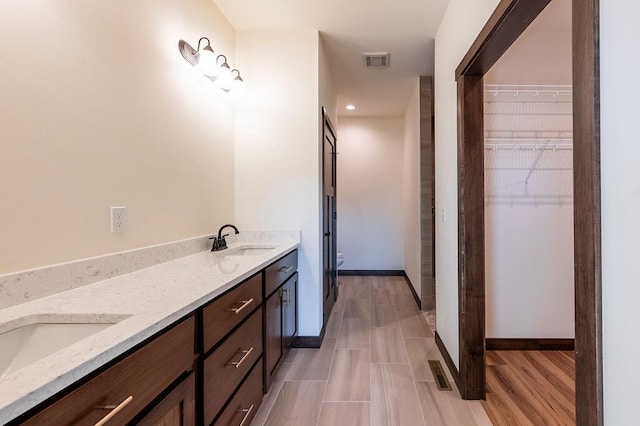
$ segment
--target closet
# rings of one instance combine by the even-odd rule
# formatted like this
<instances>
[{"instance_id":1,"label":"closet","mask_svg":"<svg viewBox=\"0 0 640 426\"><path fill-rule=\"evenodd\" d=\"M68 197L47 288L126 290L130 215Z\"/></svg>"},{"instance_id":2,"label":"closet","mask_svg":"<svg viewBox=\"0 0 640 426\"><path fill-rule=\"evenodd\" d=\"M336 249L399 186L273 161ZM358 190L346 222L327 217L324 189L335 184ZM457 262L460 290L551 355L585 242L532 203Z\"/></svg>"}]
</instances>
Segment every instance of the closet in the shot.
<instances>
[{"instance_id":1,"label":"closet","mask_svg":"<svg viewBox=\"0 0 640 426\"><path fill-rule=\"evenodd\" d=\"M573 338L574 331L573 268L573 180L572 85L528 84L513 85L503 84L485 84L485 202L487 321L487 338L512 339Z\"/></svg>"}]
</instances>

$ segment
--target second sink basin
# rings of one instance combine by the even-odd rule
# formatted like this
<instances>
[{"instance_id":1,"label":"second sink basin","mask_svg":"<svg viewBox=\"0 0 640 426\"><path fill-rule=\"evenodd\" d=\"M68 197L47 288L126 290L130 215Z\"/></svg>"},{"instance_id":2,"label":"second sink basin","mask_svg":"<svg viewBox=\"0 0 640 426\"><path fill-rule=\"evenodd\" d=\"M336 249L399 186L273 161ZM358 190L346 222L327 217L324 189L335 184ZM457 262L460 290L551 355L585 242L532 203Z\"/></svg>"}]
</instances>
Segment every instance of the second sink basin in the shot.
<instances>
[{"instance_id":1,"label":"second sink basin","mask_svg":"<svg viewBox=\"0 0 640 426\"><path fill-rule=\"evenodd\" d=\"M236 247L225 250L224 254L230 256L256 256L268 253L278 247L276 246L270 246L248 245L244 245Z\"/></svg>"},{"instance_id":2,"label":"second sink basin","mask_svg":"<svg viewBox=\"0 0 640 426\"><path fill-rule=\"evenodd\" d=\"M51 354L71 345L113 325L116 321L112 323L100 323L78 322L67 323L37 322L21 326L0 334L0 378L42 359Z\"/></svg>"}]
</instances>

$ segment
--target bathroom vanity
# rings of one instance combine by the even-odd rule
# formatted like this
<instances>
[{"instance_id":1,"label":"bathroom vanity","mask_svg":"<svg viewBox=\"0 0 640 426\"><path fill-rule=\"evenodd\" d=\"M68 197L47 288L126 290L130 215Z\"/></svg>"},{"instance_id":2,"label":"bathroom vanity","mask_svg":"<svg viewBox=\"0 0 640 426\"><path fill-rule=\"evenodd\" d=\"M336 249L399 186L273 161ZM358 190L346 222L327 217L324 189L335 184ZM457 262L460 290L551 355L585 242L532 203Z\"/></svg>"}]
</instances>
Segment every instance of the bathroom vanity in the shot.
<instances>
[{"instance_id":1,"label":"bathroom vanity","mask_svg":"<svg viewBox=\"0 0 640 426\"><path fill-rule=\"evenodd\" d=\"M200 253L69 292L74 300L78 301L108 287L120 294L123 309L116 310L115 315L134 308L137 298L147 308L69 347L67 363L64 350L23 370L26 378L7 376L0 384L0 423L36 425L117 425L130 423L171 425L222 424L249 425L297 333L297 241L270 246L231 246L226 254ZM31 301L32 316L51 305L51 300ZM28 376L41 367L45 377L29 387ZM20 382L13 403L7 405L10 382ZM104 303L103 310L117 302L113 295ZM13 313L12 308L1 312L0 318ZM163 277L155 286L152 277ZM80 307L67 299L68 306ZM55 371L46 373L47 365ZM61 294L46 299L61 298ZM62 312L60 318L71 314Z\"/></svg>"}]
</instances>

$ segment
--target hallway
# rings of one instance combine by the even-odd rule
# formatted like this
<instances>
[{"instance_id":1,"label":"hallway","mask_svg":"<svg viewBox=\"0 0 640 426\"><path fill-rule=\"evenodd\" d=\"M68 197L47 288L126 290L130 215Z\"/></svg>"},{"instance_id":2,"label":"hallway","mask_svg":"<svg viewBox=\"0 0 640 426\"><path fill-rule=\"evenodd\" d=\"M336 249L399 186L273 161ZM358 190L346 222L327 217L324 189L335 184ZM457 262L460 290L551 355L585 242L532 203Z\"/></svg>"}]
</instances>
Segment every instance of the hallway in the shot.
<instances>
[{"instance_id":1,"label":"hallway","mask_svg":"<svg viewBox=\"0 0 640 426\"><path fill-rule=\"evenodd\" d=\"M432 358L440 361L454 390L455 385L437 348L433 334L424 317L418 308L403 277L378 277L340 276L340 296L334 307L321 349L293 349L286 360L252 424L260 425L408 425L490 425L491 423L479 401L462 401L457 391L438 391L427 361Z\"/></svg>"}]
</instances>

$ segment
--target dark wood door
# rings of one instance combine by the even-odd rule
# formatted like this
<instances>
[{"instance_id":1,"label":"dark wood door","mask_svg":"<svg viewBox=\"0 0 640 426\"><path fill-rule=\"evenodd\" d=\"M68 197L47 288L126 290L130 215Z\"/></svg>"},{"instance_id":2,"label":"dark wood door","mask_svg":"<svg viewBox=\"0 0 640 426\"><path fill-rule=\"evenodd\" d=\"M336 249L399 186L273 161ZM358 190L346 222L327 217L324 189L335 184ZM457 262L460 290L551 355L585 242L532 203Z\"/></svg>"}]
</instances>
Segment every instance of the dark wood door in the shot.
<instances>
[{"instance_id":1,"label":"dark wood door","mask_svg":"<svg viewBox=\"0 0 640 426\"><path fill-rule=\"evenodd\" d=\"M323 256L323 292L324 306L323 313L325 326L328 321L332 308L337 297L337 245L336 222L337 218L336 207L336 165L337 157L336 146L337 140L335 131L323 107L323 130L322 134L323 146Z\"/></svg>"},{"instance_id":2,"label":"dark wood door","mask_svg":"<svg viewBox=\"0 0 640 426\"><path fill-rule=\"evenodd\" d=\"M297 274L290 279L283 287L283 315L284 345L288 347L291 345L293 339L297 332L297 291L298 277Z\"/></svg>"},{"instance_id":3,"label":"dark wood door","mask_svg":"<svg viewBox=\"0 0 640 426\"><path fill-rule=\"evenodd\" d=\"M282 335L282 287L277 290L266 300L265 307L265 343L264 351L265 361L265 392L269 389L275 372L283 355Z\"/></svg>"}]
</instances>

